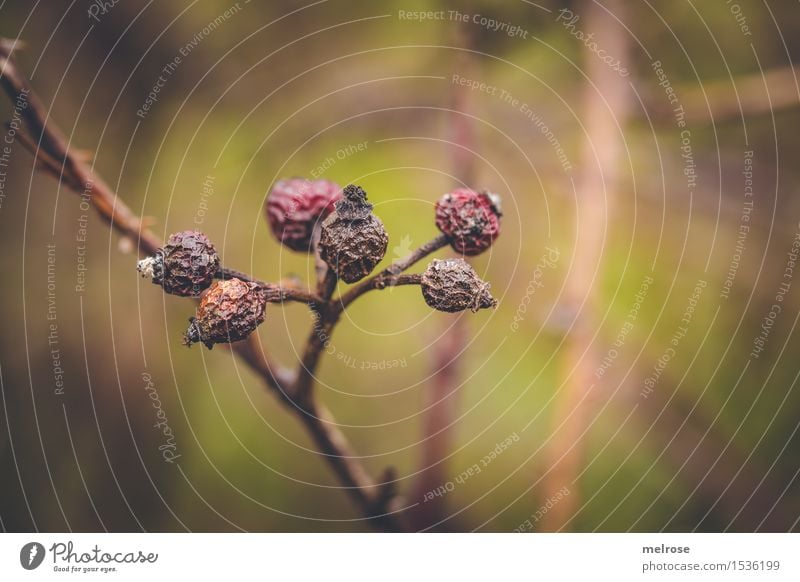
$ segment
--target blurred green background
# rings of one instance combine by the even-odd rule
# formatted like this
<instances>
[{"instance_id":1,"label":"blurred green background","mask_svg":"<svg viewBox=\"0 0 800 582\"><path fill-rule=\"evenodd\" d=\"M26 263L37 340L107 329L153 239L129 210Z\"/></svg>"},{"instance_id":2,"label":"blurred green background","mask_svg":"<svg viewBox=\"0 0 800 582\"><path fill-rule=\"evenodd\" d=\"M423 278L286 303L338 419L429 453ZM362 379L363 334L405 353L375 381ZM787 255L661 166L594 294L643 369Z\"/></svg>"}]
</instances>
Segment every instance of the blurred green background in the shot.
<instances>
[{"instance_id":1,"label":"blurred green background","mask_svg":"<svg viewBox=\"0 0 800 582\"><path fill-rule=\"evenodd\" d=\"M583 16L576 28L589 32L588 2L317 2L150 2L123 0L92 19L90 4L51 0L46 6L13 0L0 6L0 35L26 41L16 59L75 148L92 150L95 168L135 212L150 217L158 235L199 227L216 243L225 264L267 280L312 276L313 262L278 246L263 220L262 205L272 183L286 176L322 177L365 187L391 237L386 263L436 235L432 204L456 182L449 123L455 73L499 89L468 91L475 135L476 188L488 188L504 196L503 233L490 252L471 261L501 302L496 311L462 315L469 346L458 362L450 451L435 471L452 481L512 435L520 437L483 470L437 500L445 520L432 529L495 531L562 529L576 531L797 530L800 511L797 364L798 288L790 288L760 357L749 356L776 295L798 227L798 85L790 67L800 48L798 4L739 0L737 14L725 2L620 2L631 41L624 84L632 94L623 122L618 185L603 213L602 264L591 284L592 356L582 363L593 370L614 346L645 276L653 279L634 324L606 373L588 388L575 463L569 518L555 528L540 519L550 498L551 438L566 415L559 403L571 365L564 347L574 314L562 299L584 223L578 220L586 133L586 70L594 57L558 16L563 7ZM165 294L135 273L135 255L121 252L118 238L68 190L34 169L30 153L14 145L0 208L1 273L0 376L2 380L0 516L4 530L149 531L361 531L367 528L297 422L228 350L185 349L179 341L194 304ZM370 294L355 304L338 328L320 370L320 395L374 476L394 465L406 503L420 502L413 491L420 476L421 437L435 349L454 317L430 311L413 287ZM295 362L311 323L305 307L272 305L259 332L264 347L285 364ZM456 10L519 26L526 38L469 21L474 51L464 66L457 23L450 17L417 21L399 16L401 11ZM688 192L681 138L652 65L660 60L688 115L698 185ZM720 297L739 236L743 203L745 151L753 151L754 211L729 298ZM676 331L698 279L708 282L687 331L647 399L640 392ZM176 463L164 462L149 377L175 438ZM567 170L545 131L500 94L512 95L540 117L570 162ZM77 290L81 215L87 214L85 290ZM65 386L57 394L51 350L58 348ZM560 250L553 268L535 269L548 247ZM138 115L161 74L164 83L148 112ZM54 245L55 269L48 298L48 245ZM11 120L14 107L3 98L0 117ZM386 369L366 369L397 360L403 364ZM184 50L179 66L163 71Z\"/></svg>"}]
</instances>

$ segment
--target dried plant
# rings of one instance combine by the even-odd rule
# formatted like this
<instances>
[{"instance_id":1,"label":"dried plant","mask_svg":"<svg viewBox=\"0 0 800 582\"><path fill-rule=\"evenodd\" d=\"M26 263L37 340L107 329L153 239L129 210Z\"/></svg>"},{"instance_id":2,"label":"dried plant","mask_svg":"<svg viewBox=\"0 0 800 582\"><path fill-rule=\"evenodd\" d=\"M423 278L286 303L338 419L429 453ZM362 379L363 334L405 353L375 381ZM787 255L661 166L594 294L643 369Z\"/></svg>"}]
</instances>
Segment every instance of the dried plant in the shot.
<instances>
[{"instance_id":1,"label":"dried plant","mask_svg":"<svg viewBox=\"0 0 800 582\"><path fill-rule=\"evenodd\" d=\"M317 282L307 288L259 281L245 274L222 266L212 242L202 232L186 231L171 235L164 245L69 146L60 131L48 118L48 114L11 57L16 41L0 40L0 81L11 100L24 99L27 105L23 112L27 132L18 132L20 141L34 156L38 167L81 195L88 195L94 208L105 221L144 256L136 268L167 293L200 299L183 339L185 344L201 343L210 348L217 344L228 344L262 379L267 387L297 416L363 516L376 528L398 532L406 528L396 490L394 470L388 468L377 481L370 477L326 408L318 401L314 389L315 372L325 346L344 311L364 293L402 285L419 285L424 301L433 308L446 313L495 307L496 301L489 292L489 287L463 259L434 260L422 274L405 274L410 267L448 244L461 255L476 255L488 249L499 234L500 207L498 195L461 188L442 196L431 219L442 233L377 273L372 273L387 251L389 237L362 188L351 184L342 190L331 181L295 179L277 181L266 200L265 214L275 238L289 250L308 254L316 263ZM254 340L256 327L269 320L267 305L286 302L304 302L313 312L315 320L295 372L276 364ZM339 281L353 285L334 297Z\"/></svg>"}]
</instances>

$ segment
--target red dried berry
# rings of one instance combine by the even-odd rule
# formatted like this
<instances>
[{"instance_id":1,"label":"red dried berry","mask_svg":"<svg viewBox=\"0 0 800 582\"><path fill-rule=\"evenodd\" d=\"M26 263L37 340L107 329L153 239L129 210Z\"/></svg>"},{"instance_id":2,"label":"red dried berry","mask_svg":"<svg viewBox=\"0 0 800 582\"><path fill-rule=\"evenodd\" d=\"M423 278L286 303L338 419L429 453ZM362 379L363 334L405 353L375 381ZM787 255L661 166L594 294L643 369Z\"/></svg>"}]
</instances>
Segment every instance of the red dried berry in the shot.
<instances>
[{"instance_id":1,"label":"red dried berry","mask_svg":"<svg viewBox=\"0 0 800 582\"><path fill-rule=\"evenodd\" d=\"M444 260L433 260L422 275L421 280L421 288L424 299L429 306L439 311L453 313L469 309L474 312L484 308L493 308L498 304L489 291L490 285L481 279L470 265L462 259L446 259Z\"/></svg>"},{"instance_id":2,"label":"red dried berry","mask_svg":"<svg viewBox=\"0 0 800 582\"><path fill-rule=\"evenodd\" d=\"M308 252L311 246L314 230L334 209L334 203L341 198L341 188L336 184L328 180L320 180L312 181L300 178L294 178L277 182L268 196L265 206L265 212L273 234L280 243L295 251Z\"/></svg>"},{"instance_id":3,"label":"red dried berry","mask_svg":"<svg viewBox=\"0 0 800 582\"><path fill-rule=\"evenodd\" d=\"M197 231L184 231L171 235L163 248L158 250L155 256L138 261L137 268L143 275L152 277L152 282L161 286L166 293L183 296L197 296L211 285L219 269L220 263L219 257L214 247L206 235Z\"/></svg>"},{"instance_id":4,"label":"red dried berry","mask_svg":"<svg viewBox=\"0 0 800 582\"><path fill-rule=\"evenodd\" d=\"M202 298L195 317L190 319L190 324L184 336L184 343L189 346L200 341L210 349L217 343L232 343L246 338L264 321L266 304L266 290L255 283L234 278L217 281Z\"/></svg>"},{"instance_id":5,"label":"red dried berry","mask_svg":"<svg viewBox=\"0 0 800 582\"><path fill-rule=\"evenodd\" d=\"M499 196L485 191L479 193L467 188L461 188L446 194L436 203L435 212L436 225L448 238L453 249L466 256L478 255L488 249L499 235L501 213Z\"/></svg>"},{"instance_id":6,"label":"red dried berry","mask_svg":"<svg viewBox=\"0 0 800 582\"><path fill-rule=\"evenodd\" d=\"M372 212L373 205L368 203L366 192L358 186L350 185L344 189L344 199L335 203L335 211L323 223L319 247L321 259L346 283L354 283L367 276L384 257L388 244L388 238L383 223Z\"/></svg>"}]
</instances>

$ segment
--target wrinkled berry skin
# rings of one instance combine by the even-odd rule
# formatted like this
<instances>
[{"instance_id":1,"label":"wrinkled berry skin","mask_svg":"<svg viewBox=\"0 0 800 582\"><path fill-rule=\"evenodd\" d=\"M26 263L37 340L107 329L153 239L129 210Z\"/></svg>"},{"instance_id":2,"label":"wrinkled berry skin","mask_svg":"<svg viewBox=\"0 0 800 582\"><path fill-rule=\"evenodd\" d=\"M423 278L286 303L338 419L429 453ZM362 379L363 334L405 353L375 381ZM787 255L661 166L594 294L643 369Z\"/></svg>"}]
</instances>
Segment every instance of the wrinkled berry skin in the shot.
<instances>
[{"instance_id":1,"label":"wrinkled berry skin","mask_svg":"<svg viewBox=\"0 0 800 582\"><path fill-rule=\"evenodd\" d=\"M200 341L210 349L217 343L231 343L247 338L265 319L266 291L255 283L234 278L217 281L202 298L195 317L190 319L190 324L184 336L184 343L189 346Z\"/></svg>"},{"instance_id":2,"label":"wrinkled berry skin","mask_svg":"<svg viewBox=\"0 0 800 582\"><path fill-rule=\"evenodd\" d=\"M372 204L368 203L366 192L358 186L349 185L344 190L344 199L337 202L333 213L323 223L319 247L321 259L346 283L354 283L366 277L384 257L388 246L388 237L383 224L372 212Z\"/></svg>"},{"instance_id":3,"label":"wrinkled berry skin","mask_svg":"<svg viewBox=\"0 0 800 582\"><path fill-rule=\"evenodd\" d=\"M433 260L422 275L421 280L421 288L424 299L429 306L436 310L451 313L459 312L468 309L475 312L480 309L496 307L497 302L489 292L489 284L481 279L470 265L462 259L446 259L442 260Z\"/></svg>"},{"instance_id":4,"label":"wrinkled berry skin","mask_svg":"<svg viewBox=\"0 0 800 582\"><path fill-rule=\"evenodd\" d=\"M478 255L488 249L499 235L501 213L499 196L485 191L478 193L468 188L461 188L446 194L435 204L435 221L439 230L447 236L453 249L466 256Z\"/></svg>"},{"instance_id":5,"label":"wrinkled berry skin","mask_svg":"<svg viewBox=\"0 0 800 582\"><path fill-rule=\"evenodd\" d=\"M277 181L268 196L265 207L266 216L273 234L277 240L290 249L300 252L310 252L314 230L333 211L335 202L341 199L341 188L336 184L328 180L319 180L313 181L299 178Z\"/></svg>"},{"instance_id":6,"label":"wrinkled berry skin","mask_svg":"<svg viewBox=\"0 0 800 582\"><path fill-rule=\"evenodd\" d=\"M152 282L161 286L166 293L182 296L198 296L211 285L219 269L220 263L219 257L214 247L206 235L198 231L183 231L171 235L163 248L158 250L155 256L139 262L139 270L144 274L152 274Z\"/></svg>"}]
</instances>

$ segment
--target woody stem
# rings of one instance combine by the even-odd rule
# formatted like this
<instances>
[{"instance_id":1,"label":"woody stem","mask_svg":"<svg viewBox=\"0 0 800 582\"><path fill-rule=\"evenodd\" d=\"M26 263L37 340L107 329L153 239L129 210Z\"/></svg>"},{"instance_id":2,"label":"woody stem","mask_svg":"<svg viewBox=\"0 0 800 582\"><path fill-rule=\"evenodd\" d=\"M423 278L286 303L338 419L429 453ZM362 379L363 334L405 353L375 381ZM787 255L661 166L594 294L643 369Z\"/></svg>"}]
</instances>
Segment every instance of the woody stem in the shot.
<instances>
[{"instance_id":1,"label":"woody stem","mask_svg":"<svg viewBox=\"0 0 800 582\"><path fill-rule=\"evenodd\" d=\"M28 105L20 109L29 133L18 132L21 144L32 153L39 169L46 171L72 190L87 197L99 215L115 231L135 244L141 257L153 256L162 245L159 239L71 147L64 135L48 117L47 111L14 61L11 55L18 42L0 37L0 83L12 102L23 102ZM377 483L369 477L360 459L354 455L347 440L328 411L313 399L312 393L303 407L298 407L290 395L299 378L272 361L264 351L256 334L252 334L245 340L231 345L230 349L252 368L270 390L298 417L323 456L368 523L380 529L399 531L405 528L394 513L395 479L390 471L383 474ZM336 280L326 276L324 301L319 302L320 297L309 292L273 286L274 297L305 302L313 307L328 305ZM245 275L225 268L219 274L221 278Z\"/></svg>"}]
</instances>

